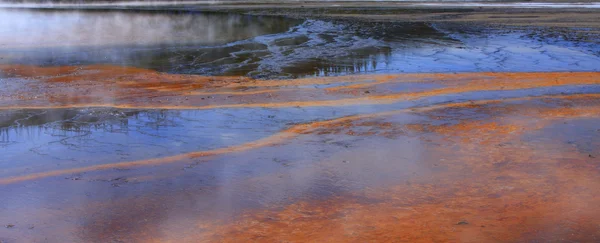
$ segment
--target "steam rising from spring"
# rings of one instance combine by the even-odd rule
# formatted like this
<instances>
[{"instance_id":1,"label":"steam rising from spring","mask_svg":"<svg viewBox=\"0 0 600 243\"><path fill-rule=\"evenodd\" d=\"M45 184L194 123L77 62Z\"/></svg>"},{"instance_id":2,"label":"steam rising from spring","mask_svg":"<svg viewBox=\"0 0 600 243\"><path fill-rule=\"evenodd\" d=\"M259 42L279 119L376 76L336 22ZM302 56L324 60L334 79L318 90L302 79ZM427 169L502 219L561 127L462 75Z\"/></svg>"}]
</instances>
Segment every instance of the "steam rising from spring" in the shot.
<instances>
[{"instance_id":1,"label":"steam rising from spring","mask_svg":"<svg viewBox=\"0 0 600 243\"><path fill-rule=\"evenodd\" d=\"M36 11L0 9L0 48L60 47L69 46L145 45L151 45L164 44L168 45L179 44L220 44L252 37L268 33L274 22L261 21L261 18L254 18L249 22L245 16L239 15L207 14L190 14L140 13L132 14L124 12L108 11Z\"/></svg>"}]
</instances>

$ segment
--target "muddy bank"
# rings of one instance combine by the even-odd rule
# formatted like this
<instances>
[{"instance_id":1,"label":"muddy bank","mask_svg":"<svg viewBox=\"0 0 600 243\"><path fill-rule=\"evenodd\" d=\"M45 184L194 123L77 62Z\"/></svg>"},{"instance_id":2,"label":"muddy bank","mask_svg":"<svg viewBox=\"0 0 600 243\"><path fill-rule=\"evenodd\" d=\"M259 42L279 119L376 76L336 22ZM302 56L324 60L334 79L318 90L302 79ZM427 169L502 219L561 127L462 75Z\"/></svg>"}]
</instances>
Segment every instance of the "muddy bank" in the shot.
<instances>
[{"instance_id":1,"label":"muddy bank","mask_svg":"<svg viewBox=\"0 0 600 243\"><path fill-rule=\"evenodd\" d=\"M343 19L407 22L444 22L497 24L507 26L581 27L589 27L598 28L598 13L600 6L596 2L582 1L575 2L565 1L521 2L517 1L465 2L440 2L364 1L288 1L283 3L268 1L243 1L195 2L186 2L129 3L107 4L71 4L37 5L33 4L15 5L7 4L3 7L21 8L92 9L121 9L161 11L167 10L238 13L256 15L270 15L300 18Z\"/></svg>"},{"instance_id":2,"label":"muddy bank","mask_svg":"<svg viewBox=\"0 0 600 243\"><path fill-rule=\"evenodd\" d=\"M342 4L328 3L302 3L291 6L257 5L238 6L240 5L207 7L206 8L214 11L235 12L260 15L269 15L286 16L302 18L345 19L376 21L407 22L435 22L491 24L505 26L532 26L555 27L582 27L599 28L598 19L598 8L514 8L483 3L479 6L462 5L458 3L452 4L434 4L428 3L422 4L398 3L382 2L373 7L373 3L357 3L347 2Z\"/></svg>"}]
</instances>

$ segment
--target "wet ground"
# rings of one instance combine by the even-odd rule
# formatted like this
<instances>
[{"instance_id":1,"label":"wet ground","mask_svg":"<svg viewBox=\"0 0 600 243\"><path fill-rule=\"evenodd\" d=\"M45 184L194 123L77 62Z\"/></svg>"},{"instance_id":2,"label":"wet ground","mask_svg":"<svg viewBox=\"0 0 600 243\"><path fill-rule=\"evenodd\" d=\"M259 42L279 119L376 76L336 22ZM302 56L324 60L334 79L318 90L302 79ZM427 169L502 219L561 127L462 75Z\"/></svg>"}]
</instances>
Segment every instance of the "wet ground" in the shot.
<instances>
[{"instance_id":1,"label":"wet ground","mask_svg":"<svg viewBox=\"0 0 600 243\"><path fill-rule=\"evenodd\" d=\"M121 10L50 10L0 9L0 63L51 66L107 64L145 68L163 72L208 75L239 75L260 78L293 78L311 76L332 76L369 73L403 73L508 71L513 72L558 71L600 71L600 32L566 29L500 27L481 24L414 22L381 22L346 20L293 19L278 17L241 15L226 13L207 13L191 11Z\"/></svg>"},{"instance_id":2,"label":"wet ground","mask_svg":"<svg viewBox=\"0 0 600 243\"><path fill-rule=\"evenodd\" d=\"M359 21L302 19L199 12L0 10L12 17L0 21L0 144L0 242L9 242L507 242L600 241L600 188L600 54L593 29L573 31L571 36L560 29L534 28L511 28L453 23L368 23Z\"/></svg>"}]
</instances>

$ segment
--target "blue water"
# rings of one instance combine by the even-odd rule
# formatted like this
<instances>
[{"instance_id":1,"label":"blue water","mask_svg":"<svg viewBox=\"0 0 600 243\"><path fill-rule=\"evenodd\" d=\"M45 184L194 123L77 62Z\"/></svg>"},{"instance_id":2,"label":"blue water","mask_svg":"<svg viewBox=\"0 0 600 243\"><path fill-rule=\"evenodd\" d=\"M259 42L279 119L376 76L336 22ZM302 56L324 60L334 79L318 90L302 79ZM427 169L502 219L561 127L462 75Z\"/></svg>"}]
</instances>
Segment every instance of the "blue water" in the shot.
<instances>
[{"instance_id":1,"label":"blue water","mask_svg":"<svg viewBox=\"0 0 600 243\"><path fill-rule=\"evenodd\" d=\"M29 64L49 66L103 64L143 67L165 72L206 75L245 75L257 78L288 78L308 76L332 76L350 74L381 73L477 72L486 71L509 72L534 71L600 71L600 45L598 36L578 37L577 33L568 29L499 27L433 23L369 23L344 21L300 20L271 17L260 17L231 14L212 14L179 12L109 11L68 11L0 10L0 15L4 17L0 27L0 64ZM573 38L555 37L566 33Z\"/></svg>"}]
</instances>

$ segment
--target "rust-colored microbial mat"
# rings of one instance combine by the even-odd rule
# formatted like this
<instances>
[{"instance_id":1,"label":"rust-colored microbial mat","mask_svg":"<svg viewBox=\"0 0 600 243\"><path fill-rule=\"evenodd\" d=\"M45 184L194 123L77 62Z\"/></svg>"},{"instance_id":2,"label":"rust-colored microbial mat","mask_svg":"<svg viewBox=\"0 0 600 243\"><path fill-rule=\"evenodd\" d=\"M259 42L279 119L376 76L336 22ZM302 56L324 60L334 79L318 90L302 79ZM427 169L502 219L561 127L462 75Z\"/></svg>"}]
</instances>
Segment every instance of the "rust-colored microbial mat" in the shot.
<instances>
[{"instance_id":1,"label":"rust-colored microbial mat","mask_svg":"<svg viewBox=\"0 0 600 243\"><path fill-rule=\"evenodd\" d=\"M554 242L559 241L600 242L600 83L600 72L416 74L350 76L285 80L255 80L243 77L209 77L167 74L142 69L108 66L45 67L8 65L0 67L0 126L3 158L0 162L0 225L1 242Z\"/></svg>"}]
</instances>

